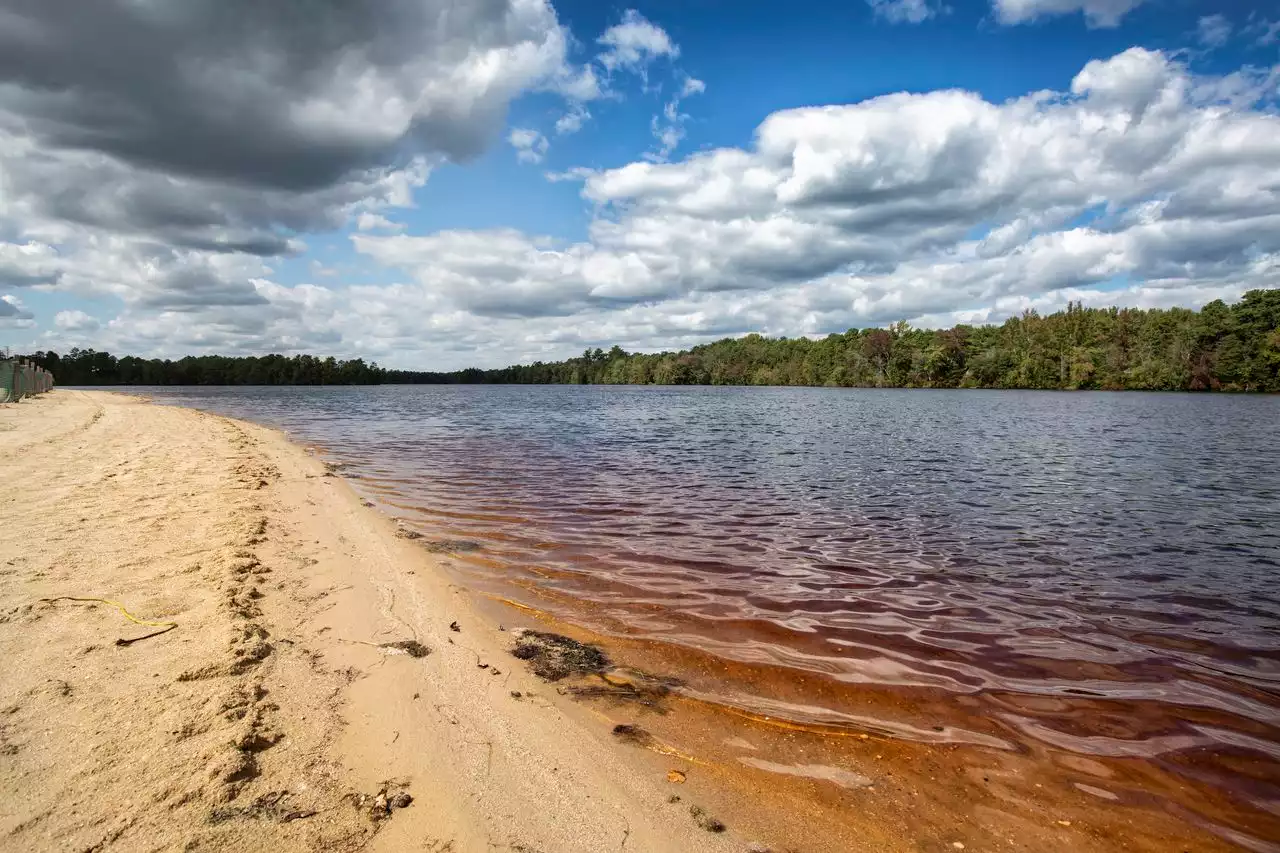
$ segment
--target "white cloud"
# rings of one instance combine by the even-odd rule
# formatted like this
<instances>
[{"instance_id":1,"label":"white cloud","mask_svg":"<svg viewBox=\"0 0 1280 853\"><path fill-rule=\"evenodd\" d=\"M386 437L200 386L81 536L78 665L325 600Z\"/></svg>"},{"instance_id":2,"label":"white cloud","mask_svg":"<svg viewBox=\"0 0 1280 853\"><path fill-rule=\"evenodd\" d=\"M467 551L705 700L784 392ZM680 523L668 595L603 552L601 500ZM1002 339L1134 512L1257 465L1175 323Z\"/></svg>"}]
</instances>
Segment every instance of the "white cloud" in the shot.
<instances>
[{"instance_id":1,"label":"white cloud","mask_svg":"<svg viewBox=\"0 0 1280 853\"><path fill-rule=\"evenodd\" d=\"M662 113L651 118L651 132L657 143L657 148L647 153L645 158L657 162L665 162L684 139L686 134L685 125L691 116L680 111L681 101L692 95L704 93L707 87L703 81L686 76L681 83L680 91L666 103Z\"/></svg>"},{"instance_id":2,"label":"white cloud","mask_svg":"<svg viewBox=\"0 0 1280 853\"><path fill-rule=\"evenodd\" d=\"M506 229L397 234L371 229L353 235L352 247L383 284L365 284L348 274L346 286L280 285L268 257L169 246L159 256L136 237L36 217L35 230L0 246L0 265L18 286L118 296L121 316L82 337L97 347L136 353L319 351L408 367L445 368L563 357L599 344L646 350L679 347L750 331L790 335L815 334L906 319L918 324L998 321L1027 309L1054 310L1072 299L1094 305L1190 306L1252 288L1280 286L1280 117L1268 108L1280 69L1244 69L1221 76L1198 76L1163 53L1134 49L1084 66L1067 88L996 102L959 90L892 94L851 104L789 109L764 117L749 145L700 151L663 163L639 161L616 168L549 173L548 180L577 180L595 216L582 240L563 241ZM265 203L280 217L301 215L269 193ZM342 223L378 209L350 200ZM102 204L91 183L80 183L88 209ZM403 181L383 196L407 198Z\"/></svg>"},{"instance_id":3,"label":"white cloud","mask_svg":"<svg viewBox=\"0 0 1280 853\"><path fill-rule=\"evenodd\" d=\"M1217 48L1226 44L1232 34L1232 26L1226 17L1220 14L1214 14L1199 18L1197 24L1197 38L1202 45L1209 48Z\"/></svg>"},{"instance_id":4,"label":"white cloud","mask_svg":"<svg viewBox=\"0 0 1280 853\"><path fill-rule=\"evenodd\" d=\"M542 358L537 340L564 354L593 341L616 341L633 348L669 347L734 333L812 334L901 319L940 324L978 317L997 321L1031 306L1051 310L1074 298L1094 304L1188 305L1278 283L1280 272L1280 117L1218 98L1220 78L1197 78L1162 54L1135 49L1082 68L1068 93L1038 93L996 105L965 91L889 95L850 105L789 110L769 116L758 129L754 148L707 150L673 163L633 163L618 169L578 173L585 197L602 210L585 242L567 244L514 232L448 232L418 237L358 238L356 250L415 277L396 293L442 319L440 333L498 348L488 364L520 352Z\"/></svg>"},{"instance_id":5,"label":"white cloud","mask_svg":"<svg viewBox=\"0 0 1280 853\"><path fill-rule=\"evenodd\" d=\"M611 79L601 81L596 72L597 63L608 79L620 71L638 75L648 90L648 69L656 59L663 57L674 60L681 52L664 29L647 20L635 10L625 11L620 22L606 29L596 42L606 48L595 56L594 61L575 71L571 81L557 85L557 90L569 100L569 109L555 121L556 135L568 135L578 132L592 116L585 103L601 98L621 98L621 94L611 86ZM686 76L682 85L695 87L689 94L701 90L702 82ZM536 152L523 155L525 162L538 162Z\"/></svg>"},{"instance_id":6,"label":"white cloud","mask_svg":"<svg viewBox=\"0 0 1280 853\"><path fill-rule=\"evenodd\" d=\"M557 135L566 135L578 132L591 117L590 112L581 104L575 104L555 122L555 131Z\"/></svg>"},{"instance_id":7,"label":"white cloud","mask_svg":"<svg viewBox=\"0 0 1280 853\"><path fill-rule=\"evenodd\" d=\"M93 331L99 329L102 324L97 319L80 310L64 310L57 313L54 319L55 326L61 331Z\"/></svg>"},{"instance_id":8,"label":"white cloud","mask_svg":"<svg viewBox=\"0 0 1280 853\"><path fill-rule=\"evenodd\" d=\"M1083 12L1088 27L1102 28L1116 27L1127 13L1141 5L1145 0L992 0L993 9L1000 23L1010 25L1032 22L1042 18Z\"/></svg>"},{"instance_id":9,"label":"white cloud","mask_svg":"<svg viewBox=\"0 0 1280 853\"><path fill-rule=\"evenodd\" d=\"M595 56L594 61L574 70L570 80L557 83L556 90L569 100L569 108L554 122L555 135L568 135L579 132L592 116L585 104L596 99L622 99L623 95L616 86L615 72L625 72L640 76L645 91L649 91L648 69L654 61L663 57L674 61L680 54L680 49L665 30L646 19L634 10L627 10L619 23L606 29L596 42L606 48ZM675 76L680 82L681 92L677 97L682 98L705 90L705 84L674 68ZM540 153L525 147L522 161L540 162ZM597 65L606 78L602 81L596 71Z\"/></svg>"},{"instance_id":10,"label":"white cloud","mask_svg":"<svg viewBox=\"0 0 1280 853\"><path fill-rule=\"evenodd\" d=\"M566 182L583 181L595 174L595 170L584 167L573 167L562 172L545 172L544 176L547 181L553 183Z\"/></svg>"},{"instance_id":11,"label":"white cloud","mask_svg":"<svg viewBox=\"0 0 1280 853\"><path fill-rule=\"evenodd\" d=\"M553 84L549 87L573 103L581 104L606 96L606 90L590 63L578 68L566 66L556 73Z\"/></svg>"},{"instance_id":12,"label":"white cloud","mask_svg":"<svg viewBox=\"0 0 1280 853\"><path fill-rule=\"evenodd\" d=\"M651 118L651 132L657 143L657 148L646 155L646 159L665 163L685 136L684 123L689 116L679 112L679 100L673 100L665 106L662 115Z\"/></svg>"},{"instance_id":13,"label":"white cloud","mask_svg":"<svg viewBox=\"0 0 1280 853\"><path fill-rule=\"evenodd\" d=\"M405 230L405 225L393 221L382 215L363 210L356 219L356 226L359 231L368 231L381 230L398 232Z\"/></svg>"},{"instance_id":14,"label":"white cloud","mask_svg":"<svg viewBox=\"0 0 1280 853\"><path fill-rule=\"evenodd\" d=\"M541 162L549 148L549 142L541 133L535 130L526 128L513 128L508 135L508 141L516 151L518 161L524 163L537 163Z\"/></svg>"},{"instance_id":15,"label":"white cloud","mask_svg":"<svg viewBox=\"0 0 1280 853\"><path fill-rule=\"evenodd\" d=\"M665 30L647 20L637 10L629 9L624 12L621 22L607 29L597 41L607 48L597 56L597 60L609 73L619 69L626 69L643 75L647 66L657 58L666 57L673 59L679 56L679 48L674 44Z\"/></svg>"},{"instance_id":16,"label":"white cloud","mask_svg":"<svg viewBox=\"0 0 1280 853\"><path fill-rule=\"evenodd\" d=\"M704 81L691 77L686 76L682 82L679 94L679 98L686 98L695 94L700 94L706 92L706 85Z\"/></svg>"},{"instance_id":17,"label":"white cloud","mask_svg":"<svg viewBox=\"0 0 1280 853\"><path fill-rule=\"evenodd\" d=\"M30 241L23 244L0 242L0 289L4 289L52 284L56 282L60 274L60 263L57 251L53 246L35 241Z\"/></svg>"},{"instance_id":18,"label":"white cloud","mask_svg":"<svg viewBox=\"0 0 1280 853\"><path fill-rule=\"evenodd\" d=\"M893 23L904 23L917 24L936 16L946 8L939 4L932 3L927 0L867 0L875 15Z\"/></svg>"}]
</instances>

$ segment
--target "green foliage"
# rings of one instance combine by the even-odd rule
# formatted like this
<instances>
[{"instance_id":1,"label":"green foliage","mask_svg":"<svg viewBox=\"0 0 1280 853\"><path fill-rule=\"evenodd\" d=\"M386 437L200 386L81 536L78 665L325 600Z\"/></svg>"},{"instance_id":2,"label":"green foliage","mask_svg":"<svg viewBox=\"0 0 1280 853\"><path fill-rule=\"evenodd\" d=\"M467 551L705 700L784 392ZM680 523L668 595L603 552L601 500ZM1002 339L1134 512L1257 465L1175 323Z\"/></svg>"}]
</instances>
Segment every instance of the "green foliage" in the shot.
<instances>
[{"instance_id":1,"label":"green foliage","mask_svg":"<svg viewBox=\"0 0 1280 853\"><path fill-rule=\"evenodd\" d=\"M189 356L176 361L153 359L147 360L131 356L117 358L105 352L74 349L61 358L56 352L37 352L27 358L52 372L58 384L64 386L131 385L335 385L380 384L385 380L386 371L376 365L366 365L363 360L338 361L332 357L322 359L308 355L288 357L281 355L258 357Z\"/></svg>"},{"instance_id":2,"label":"green foliage","mask_svg":"<svg viewBox=\"0 0 1280 853\"><path fill-rule=\"evenodd\" d=\"M679 353L629 354L615 346L607 354L596 348L567 361L448 373L388 372L388 381L423 383L809 385L868 387L1280 391L1280 290L1254 290L1233 307L1217 300L1197 312L1189 310L1088 309L1072 302L1065 311L1045 316L1030 311L1001 325L933 330L913 329L901 321L887 329L855 329L821 339L769 339L756 334L719 341Z\"/></svg>"},{"instance_id":3,"label":"green foliage","mask_svg":"<svg viewBox=\"0 0 1280 853\"><path fill-rule=\"evenodd\" d=\"M619 347L587 349L580 358L487 370L471 369L447 373L386 370L363 362L273 355L260 358L187 357L174 363L75 350L61 360L55 353L37 353L30 359L53 372L59 384L362 384L385 383L462 384L493 383L534 384L791 385L870 387L1280 391L1280 290L1253 290L1234 306L1216 300L1197 312L1186 309L1088 309L1072 302L1065 311L1045 316L1029 311L998 326L960 326L944 330L916 330L901 322L886 329L855 329L821 338L771 339L756 334L718 341L681 352L627 353Z\"/></svg>"}]
</instances>

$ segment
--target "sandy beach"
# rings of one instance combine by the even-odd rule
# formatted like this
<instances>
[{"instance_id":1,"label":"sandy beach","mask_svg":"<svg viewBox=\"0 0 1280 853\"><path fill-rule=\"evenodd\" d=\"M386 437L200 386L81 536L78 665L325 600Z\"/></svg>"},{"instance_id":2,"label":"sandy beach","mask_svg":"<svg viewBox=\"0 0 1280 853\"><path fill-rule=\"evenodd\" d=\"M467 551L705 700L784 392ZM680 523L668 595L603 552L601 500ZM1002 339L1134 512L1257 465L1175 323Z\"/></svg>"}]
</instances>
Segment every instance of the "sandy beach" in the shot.
<instances>
[{"instance_id":1,"label":"sandy beach","mask_svg":"<svg viewBox=\"0 0 1280 853\"><path fill-rule=\"evenodd\" d=\"M318 458L271 429L110 393L59 391L0 410L6 485L0 499L0 850L283 850L568 851L747 850L753 844L742 815L723 815L728 831L707 831L719 803L693 772L677 787L666 774L692 768L658 748L638 749L612 734L617 720L563 698L511 656L513 632L476 612L427 548L397 536L394 523L371 510Z\"/></svg>"}]
</instances>

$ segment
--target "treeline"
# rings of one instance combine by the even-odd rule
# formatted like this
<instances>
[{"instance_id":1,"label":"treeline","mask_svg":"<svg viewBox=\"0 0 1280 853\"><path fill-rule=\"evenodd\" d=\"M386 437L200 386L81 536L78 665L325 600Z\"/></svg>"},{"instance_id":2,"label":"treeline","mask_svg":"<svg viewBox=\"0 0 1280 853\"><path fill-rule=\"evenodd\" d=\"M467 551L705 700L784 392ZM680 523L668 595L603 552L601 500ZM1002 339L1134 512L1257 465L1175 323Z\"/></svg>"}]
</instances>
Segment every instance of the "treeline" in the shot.
<instances>
[{"instance_id":1,"label":"treeline","mask_svg":"<svg viewBox=\"0 0 1280 853\"><path fill-rule=\"evenodd\" d=\"M902 322L885 329L854 329L818 340L763 337L757 334L722 340L678 353L630 354L616 346L607 352L598 348L566 361L447 373L388 372L388 382L437 383L740 385L951 388L1280 391L1280 290L1253 290L1231 307L1218 299L1199 310L1088 309L1072 302L1065 311L1043 316L1031 310L998 326L959 326L944 330L914 329Z\"/></svg>"},{"instance_id":2,"label":"treeline","mask_svg":"<svg viewBox=\"0 0 1280 853\"><path fill-rule=\"evenodd\" d=\"M495 369L430 372L388 370L362 362L273 355L260 358L190 357L175 361L119 358L90 350L74 350L62 359L53 353L37 353L29 358L53 372L60 385L143 384L467 384L490 383L537 384L784 385L866 387L1280 391L1280 290L1253 290L1232 306L1216 300L1200 309L1087 309L1073 302L1066 310L1045 316L1029 311L998 326L959 326L944 330L914 329L902 322L885 329L854 329L821 339L748 337L722 340L685 351L645 354L596 348L572 359Z\"/></svg>"},{"instance_id":3,"label":"treeline","mask_svg":"<svg viewBox=\"0 0 1280 853\"><path fill-rule=\"evenodd\" d=\"M64 386L133 385L338 385L379 384L385 381L386 371L374 364L369 366L361 359L344 361L329 357L268 355L259 357L190 356L175 360L144 359L131 356L119 357L90 349L73 349L63 357L54 352L37 352L27 358L52 372L58 384Z\"/></svg>"}]
</instances>

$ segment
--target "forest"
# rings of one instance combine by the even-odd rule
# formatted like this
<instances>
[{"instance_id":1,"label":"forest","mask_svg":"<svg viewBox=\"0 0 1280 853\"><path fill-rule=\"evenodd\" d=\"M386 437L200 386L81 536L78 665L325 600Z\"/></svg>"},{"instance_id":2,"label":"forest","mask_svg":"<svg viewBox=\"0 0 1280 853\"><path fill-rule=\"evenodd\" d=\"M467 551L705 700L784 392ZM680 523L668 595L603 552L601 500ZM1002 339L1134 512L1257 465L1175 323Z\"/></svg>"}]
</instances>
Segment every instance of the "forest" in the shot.
<instances>
[{"instance_id":1,"label":"forest","mask_svg":"<svg viewBox=\"0 0 1280 853\"><path fill-rule=\"evenodd\" d=\"M887 328L854 329L822 338L769 338L756 334L721 340L679 352L629 353L618 347L589 349L577 358L492 369L433 372L390 370L357 359L344 361L307 355L248 357L192 356L174 361L113 356L108 353L74 349L64 356L40 351L26 357L53 372L59 385L477 384L482 383L551 384L767 385L859 387L1280 392L1280 289L1250 291L1235 305L1216 300L1199 309L1086 308L1072 302L1064 311L1041 316L1032 310L997 325L918 330L901 321Z\"/></svg>"},{"instance_id":2,"label":"forest","mask_svg":"<svg viewBox=\"0 0 1280 853\"><path fill-rule=\"evenodd\" d=\"M56 381L60 386L163 385L366 385L386 383L387 372L375 364L366 364L362 359L340 360L331 357L268 355L260 357L189 356L176 360L145 359L132 356L116 357L106 352L73 348L63 357L52 351L22 356L53 373Z\"/></svg>"}]
</instances>

